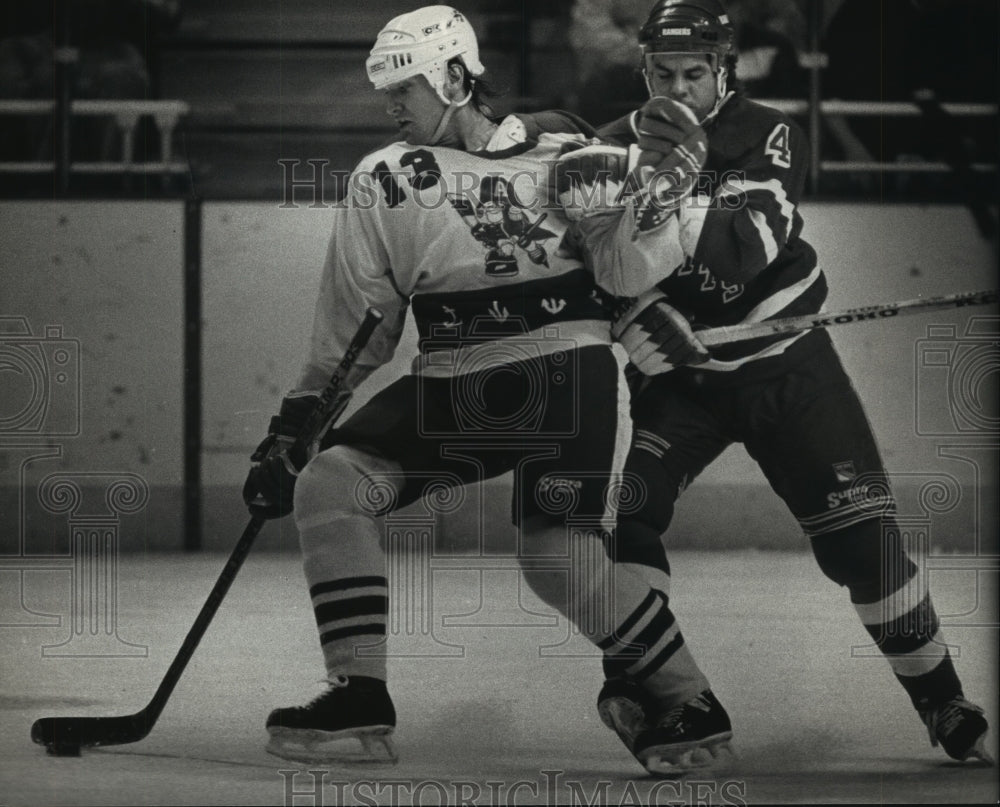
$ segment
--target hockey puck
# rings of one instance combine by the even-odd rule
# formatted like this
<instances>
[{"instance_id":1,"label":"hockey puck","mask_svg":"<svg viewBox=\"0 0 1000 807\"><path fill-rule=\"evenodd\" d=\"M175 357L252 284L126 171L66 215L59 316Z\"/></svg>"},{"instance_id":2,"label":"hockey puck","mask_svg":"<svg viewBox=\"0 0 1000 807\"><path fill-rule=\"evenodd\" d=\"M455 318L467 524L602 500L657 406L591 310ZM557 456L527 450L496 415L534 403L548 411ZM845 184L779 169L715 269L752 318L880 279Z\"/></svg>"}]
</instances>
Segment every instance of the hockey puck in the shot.
<instances>
[{"instance_id":1,"label":"hockey puck","mask_svg":"<svg viewBox=\"0 0 1000 807\"><path fill-rule=\"evenodd\" d=\"M52 756L69 757L81 757L81 749L80 745L71 743L54 743L46 746L47 753Z\"/></svg>"}]
</instances>

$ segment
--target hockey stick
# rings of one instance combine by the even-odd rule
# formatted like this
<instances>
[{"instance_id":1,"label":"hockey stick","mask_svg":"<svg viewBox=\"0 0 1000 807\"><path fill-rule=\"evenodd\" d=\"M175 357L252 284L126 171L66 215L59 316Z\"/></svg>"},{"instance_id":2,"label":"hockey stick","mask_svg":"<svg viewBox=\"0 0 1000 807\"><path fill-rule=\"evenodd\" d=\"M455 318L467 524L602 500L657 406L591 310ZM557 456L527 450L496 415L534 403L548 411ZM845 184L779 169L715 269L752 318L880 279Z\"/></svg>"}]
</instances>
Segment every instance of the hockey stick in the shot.
<instances>
[{"instance_id":1,"label":"hockey stick","mask_svg":"<svg viewBox=\"0 0 1000 807\"><path fill-rule=\"evenodd\" d=\"M153 697L145 708L131 715L108 717L47 717L36 720L31 729L31 740L44 746L49 754L59 756L78 756L82 746L120 745L140 741L150 732L235 578L266 520L255 514L250 520ZM369 308L346 352L320 396L319 401L304 423L293 447L306 447L314 441L335 412L332 407L348 373L384 316L378 309Z\"/></svg>"},{"instance_id":2,"label":"hockey stick","mask_svg":"<svg viewBox=\"0 0 1000 807\"><path fill-rule=\"evenodd\" d=\"M698 339L704 346L712 346L769 336L803 331L811 329L891 318L930 311L991 304L998 301L998 290L982 291L916 299L843 310L824 314L811 314L786 318L707 329L695 332Z\"/></svg>"}]
</instances>

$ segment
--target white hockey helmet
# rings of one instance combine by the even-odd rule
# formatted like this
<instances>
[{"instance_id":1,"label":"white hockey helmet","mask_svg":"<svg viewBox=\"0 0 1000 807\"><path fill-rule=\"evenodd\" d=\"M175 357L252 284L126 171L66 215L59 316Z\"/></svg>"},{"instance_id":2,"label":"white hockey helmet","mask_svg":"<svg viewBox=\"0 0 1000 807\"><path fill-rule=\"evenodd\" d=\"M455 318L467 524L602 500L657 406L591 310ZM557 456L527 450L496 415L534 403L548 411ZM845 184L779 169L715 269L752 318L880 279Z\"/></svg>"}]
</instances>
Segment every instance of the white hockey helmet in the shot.
<instances>
[{"instance_id":1,"label":"white hockey helmet","mask_svg":"<svg viewBox=\"0 0 1000 807\"><path fill-rule=\"evenodd\" d=\"M445 104L450 103L443 91L448 61L455 57L461 57L467 71L472 77L481 76L486 70L480 61L476 35L465 16L449 6L438 5L425 7L393 18L381 30L366 62L367 75L377 90L416 75L424 75Z\"/></svg>"}]
</instances>

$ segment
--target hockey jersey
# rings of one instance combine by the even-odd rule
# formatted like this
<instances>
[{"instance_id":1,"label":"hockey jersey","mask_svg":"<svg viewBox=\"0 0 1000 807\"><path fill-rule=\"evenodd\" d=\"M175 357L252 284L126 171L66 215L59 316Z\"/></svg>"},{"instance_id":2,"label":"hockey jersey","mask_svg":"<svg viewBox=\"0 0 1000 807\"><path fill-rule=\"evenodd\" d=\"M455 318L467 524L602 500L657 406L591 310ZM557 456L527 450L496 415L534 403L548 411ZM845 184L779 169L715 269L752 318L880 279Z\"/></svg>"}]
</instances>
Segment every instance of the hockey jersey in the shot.
<instances>
[{"instance_id":1,"label":"hockey jersey","mask_svg":"<svg viewBox=\"0 0 1000 807\"><path fill-rule=\"evenodd\" d=\"M819 312L825 300L828 288L812 247L800 237L803 224L798 208L808 165L808 145L801 129L781 112L738 95L729 98L707 125L708 157L693 194L679 212L678 236L684 261L656 284L673 305L693 319L695 327L714 327ZM710 348L711 360L697 367L701 373L745 375L760 360L781 356L802 340L795 354L828 337L823 333L772 336ZM626 146L636 142L635 112L603 127L599 133L607 141Z\"/></svg>"},{"instance_id":2,"label":"hockey jersey","mask_svg":"<svg viewBox=\"0 0 1000 807\"><path fill-rule=\"evenodd\" d=\"M376 306L385 314L385 320L359 358L351 386L391 358L400 339L407 309L412 308L419 336L419 351L412 370L423 375L450 376L518 358L518 350L498 349L498 343L514 341L534 355L566 349L567 345L610 344L609 321L597 286L568 235L569 223L547 187L549 166L564 148L591 142L593 133L584 122L564 112L510 116L502 121L484 152L394 143L364 157L352 174L344 200L338 207L321 280L309 357L295 386L298 391L321 389L344 353L368 306Z\"/></svg>"}]
</instances>

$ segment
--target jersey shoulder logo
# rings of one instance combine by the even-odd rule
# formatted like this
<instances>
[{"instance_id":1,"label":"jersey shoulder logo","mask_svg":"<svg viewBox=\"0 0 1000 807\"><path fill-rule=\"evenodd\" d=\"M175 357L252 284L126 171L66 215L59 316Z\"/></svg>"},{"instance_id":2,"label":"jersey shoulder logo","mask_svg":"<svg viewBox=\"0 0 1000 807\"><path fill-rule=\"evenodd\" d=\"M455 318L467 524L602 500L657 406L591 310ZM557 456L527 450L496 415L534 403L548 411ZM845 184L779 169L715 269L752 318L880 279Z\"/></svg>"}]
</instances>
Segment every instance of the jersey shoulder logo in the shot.
<instances>
[{"instance_id":1,"label":"jersey shoulder logo","mask_svg":"<svg viewBox=\"0 0 1000 807\"><path fill-rule=\"evenodd\" d=\"M491 175L482 178L479 189L459 194L448 194L448 199L470 227L472 236L486 248L485 271L489 277L508 277L518 274L517 251L522 250L533 263L548 267L548 253L541 243L557 235L542 226L549 213L544 212L533 219L526 207L522 205L507 178Z\"/></svg>"}]
</instances>

